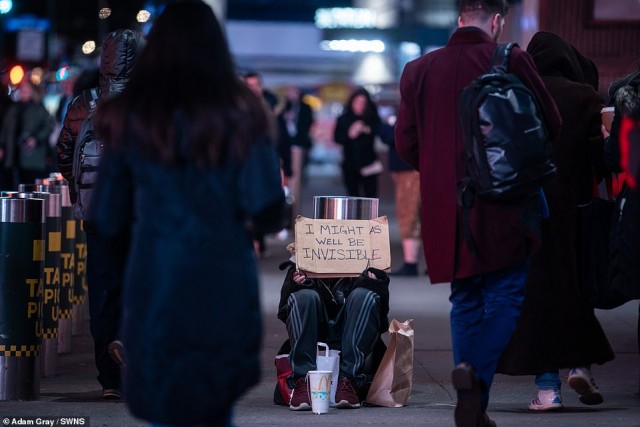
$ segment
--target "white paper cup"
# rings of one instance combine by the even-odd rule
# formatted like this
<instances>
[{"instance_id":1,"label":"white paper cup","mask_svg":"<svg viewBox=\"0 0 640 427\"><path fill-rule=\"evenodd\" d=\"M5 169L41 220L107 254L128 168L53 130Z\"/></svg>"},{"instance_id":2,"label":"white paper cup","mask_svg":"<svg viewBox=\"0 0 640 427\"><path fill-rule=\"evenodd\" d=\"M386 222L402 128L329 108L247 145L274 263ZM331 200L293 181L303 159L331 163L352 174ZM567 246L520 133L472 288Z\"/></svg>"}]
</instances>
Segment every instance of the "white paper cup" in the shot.
<instances>
[{"instance_id":1,"label":"white paper cup","mask_svg":"<svg viewBox=\"0 0 640 427\"><path fill-rule=\"evenodd\" d=\"M312 412L315 414L321 414L328 413L330 400L331 386L331 378L332 372L324 370L317 370L307 372L307 380L309 391Z\"/></svg>"},{"instance_id":2,"label":"white paper cup","mask_svg":"<svg viewBox=\"0 0 640 427\"><path fill-rule=\"evenodd\" d=\"M613 107L606 107L601 110L602 119L602 123L605 127L608 132L612 131L611 130L611 126L613 121L615 108Z\"/></svg>"}]
</instances>

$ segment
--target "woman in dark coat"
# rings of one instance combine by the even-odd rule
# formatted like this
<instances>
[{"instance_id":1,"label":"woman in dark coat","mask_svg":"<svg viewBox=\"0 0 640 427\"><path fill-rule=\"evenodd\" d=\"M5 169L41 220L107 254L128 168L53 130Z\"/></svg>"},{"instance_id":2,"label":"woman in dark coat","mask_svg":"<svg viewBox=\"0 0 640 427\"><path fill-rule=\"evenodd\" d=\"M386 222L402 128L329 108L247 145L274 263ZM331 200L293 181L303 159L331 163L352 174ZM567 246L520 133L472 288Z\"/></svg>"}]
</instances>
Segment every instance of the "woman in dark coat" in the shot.
<instances>
[{"instance_id":1,"label":"woman in dark coat","mask_svg":"<svg viewBox=\"0 0 640 427\"><path fill-rule=\"evenodd\" d=\"M259 379L261 326L257 268L245 226L250 221L270 231L278 227L283 204L278 157L270 136L270 123L258 99L238 80L223 33L210 7L199 0L170 2L156 21L124 92L99 106L94 126L107 146L93 203L94 219L100 232L109 237L128 229L132 233L124 281L122 330L126 359L123 386L124 398L133 415L159 424L230 426L232 403Z\"/></svg>"},{"instance_id":2,"label":"woman in dark coat","mask_svg":"<svg viewBox=\"0 0 640 427\"><path fill-rule=\"evenodd\" d=\"M337 120L334 136L336 143L343 146L343 161L342 165L344 182L349 196L360 197L370 197L374 198L378 196L378 189L377 178L381 171L362 172L362 168L371 165L378 159L374 150L374 141L381 124L376 105L372 100L370 94L363 88L359 88L352 93L347 102L343 113Z\"/></svg>"},{"instance_id":3,"label":"woman in dark coat","mask_svg":"<svg viewBox=\"0 0 640 427\"><path fill-rule=\"evenodd\" d=\"M0 168L4 160L4 168L10 171L12 178L11 189L17 189L19 183L33 183L36 179L46 177L48 170L49 151L48 140L53 127L53 119L42 102L42 89L38 87L25 78L20 84L19 89L20 100L8 109L0 130Z\"/></svg>"},{"instance_id":4,"label":"woman in dark coat","mask_svg":"<svg viewBox=\"0 0 640 427\"><path fill-rule=\"evenodd\" d=\"M558 175L544 187L550 211L550 218L542 223L542 250L532 258L523 310L516 330L500 362L498 372L513 375L536 375L537 394L528 407L533 410L549 410L562 408L559 369L572 368L569 374L569 385L579 393L583 404L597 404L603 401L590 372L590 364L602 364L615 358L613 352L593 310L581 296L579 289L580 249L578 233L580 229L578 207L591 201L593 185L597 167L601 162L602 139L600 111L604 103L597 93L597 71L591 62L560 37L552 33L540 32L533 37L527 49L535 63L549 92L555 100L562 117L563 126L553 145Z\"/></svg>"}]
</instances>

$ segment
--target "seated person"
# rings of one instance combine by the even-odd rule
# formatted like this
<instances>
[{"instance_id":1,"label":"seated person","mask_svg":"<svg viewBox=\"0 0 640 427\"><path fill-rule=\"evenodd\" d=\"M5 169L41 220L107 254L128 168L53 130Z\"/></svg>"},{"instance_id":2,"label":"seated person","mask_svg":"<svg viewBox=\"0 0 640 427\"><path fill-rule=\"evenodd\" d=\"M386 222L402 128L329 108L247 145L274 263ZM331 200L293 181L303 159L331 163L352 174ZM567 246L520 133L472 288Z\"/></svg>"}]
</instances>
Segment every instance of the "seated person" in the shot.
<instances>
[{"instance_id":1,"label":"seated person","mask_svg":"<svg viewBox=\"0 0 640 427\"><path fill-rule=\"evenodd\" d=\"M288 385L293 390L289 404L290 410L311 410L306 377L308 371L316 370L317 341L328 343L331 349L341 350L339 377L335 399L337 408L359 408L366 393L384 352L384 345L379 335L388 329L389 294L388 290L389 278L384 271L369 267L359 277L326 278L309 279L303 272L297 271L294 262L288 261L279 266L281 270L288 269L281 292L278 314L278 318L286 324L290 345L289 360L293 373L288 379Z\"/></svg>"}]
</instances>

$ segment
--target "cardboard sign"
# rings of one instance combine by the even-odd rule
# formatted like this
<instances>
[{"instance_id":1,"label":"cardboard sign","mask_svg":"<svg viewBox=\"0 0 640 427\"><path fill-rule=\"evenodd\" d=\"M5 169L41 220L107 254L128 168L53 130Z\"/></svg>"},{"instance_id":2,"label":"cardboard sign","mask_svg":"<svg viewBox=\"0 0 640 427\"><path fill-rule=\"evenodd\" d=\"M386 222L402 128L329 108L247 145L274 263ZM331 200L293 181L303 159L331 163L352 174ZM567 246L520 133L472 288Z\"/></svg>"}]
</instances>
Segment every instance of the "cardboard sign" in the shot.
<instances>
[{"instance_id":1,"label":"cardboard sign","mask_svg":"<svg viewBox=\"0 0 640 427\"><path fill-rule=\"evenodd\" d=\"M295 225L296 259L297 268L305 272L308 277L355 277L362 273L365 269L371 267L388 271L391 263L388 220L386 216L381 217L370 220L353 220L313 219L297 216Z\"/></svg>"}]
</instances>

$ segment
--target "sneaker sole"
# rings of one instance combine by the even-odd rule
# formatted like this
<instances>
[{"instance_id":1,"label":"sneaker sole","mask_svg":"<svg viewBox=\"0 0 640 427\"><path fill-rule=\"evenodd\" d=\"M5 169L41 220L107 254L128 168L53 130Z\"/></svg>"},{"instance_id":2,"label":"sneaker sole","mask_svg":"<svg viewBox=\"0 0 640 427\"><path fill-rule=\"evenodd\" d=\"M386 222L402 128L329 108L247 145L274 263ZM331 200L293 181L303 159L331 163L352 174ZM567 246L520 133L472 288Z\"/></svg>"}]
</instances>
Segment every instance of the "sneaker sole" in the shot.
<instances>
[{"instance_id":1,"label":"sneaker sole","mask_svg":"<svg viewBox=\"0 0 640 427\"><path fill-rule=\"evenodd\" d=\"M579 398L580 402L586 405L597 405L603 403L603 398L600 392L594 389L592 385L584 378L577 376L569 378L568 382L569 386L573 389L579 394Z\"/></svg>"},{"instance_id":2,"label":"sneaker sole","mask_svg":"<svg viewBox=\"0 0 640 427\"><path fill-rule=\"evenodd\" d=\"M361 407L361 405L360 403L354 404L352 404L345 400L343 400L341 401L336 403L335 407L339 409L353 409Z\"/></svg>"},{"instance_id":3,"label":"sneaker sole","mask_svg":"<svg viewBox=\"0 0 640 427\"><path fill-rule=\"evenodd\" d=\"M563 409L565 405L561 404L541 405L539 406L530 404L528 408L532 411L541 412L548 412Z\"/></svg>"},{"instance_id":4,"label":"sneaker sole","mask_svg":"<svg viewBox=\"0 0 640 427\"><path fill-rule=\"evenodd\" d=\"M102 398L106 400L119 400L121 399L121 395L117 393L107 392L109 393L104 393L102 394Z\"/></svg>"},{"instance_id":5,"label":"sneaker sole","mask_svg":"<svg viewBox=\"0 0 640 427\"><path fill-rule=\"evenodd\" d=\"M307 403L301 403L299 406L295 407L290 405L289 408L290 410L295 411L306 411L311 410L311 406Z\"/></svg>"}]
</instances>

